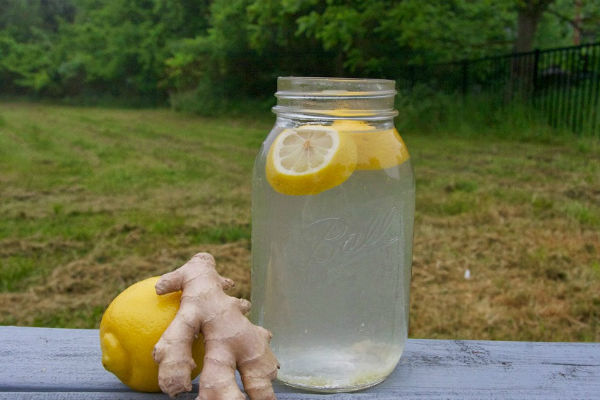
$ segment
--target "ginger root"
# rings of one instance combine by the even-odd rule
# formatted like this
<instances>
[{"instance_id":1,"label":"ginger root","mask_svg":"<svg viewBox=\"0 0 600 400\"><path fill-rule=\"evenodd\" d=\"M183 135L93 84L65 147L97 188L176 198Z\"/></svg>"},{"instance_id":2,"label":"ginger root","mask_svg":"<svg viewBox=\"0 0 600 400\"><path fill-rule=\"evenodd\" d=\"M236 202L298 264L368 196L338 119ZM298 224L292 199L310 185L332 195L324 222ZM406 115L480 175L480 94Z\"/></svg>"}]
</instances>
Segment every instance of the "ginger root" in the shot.
<instances>
[{"instance_id":1,"label":"ginger root","mask_svg":"<svg viewBox=\"0 0 600 400\"><path fill-rule=\"evenodd\" d=\"M209 253L198 253L184 265L176 270L162 276L156 284L156 291L159 295L182 290L181 304L177 314L156 345L153 354L154 359L159 365L159 385L162 391L173 397L179 393L191 390L190 372L195 366L192 356L191 345L198 333L202 332L205 343L205 352L203 368L200 375L198 400L215 400L246 399L235 381L235 369L239 370L245 390L251 400L269 400L276 399L271 382L276 376L279 365L269 346L271 334L268 330L252 324L244 315L250 308L250 302L226 295L223 290L234 286L233 281L219 275L215 268L215 259Z\"/></svg>"}]
</instances>

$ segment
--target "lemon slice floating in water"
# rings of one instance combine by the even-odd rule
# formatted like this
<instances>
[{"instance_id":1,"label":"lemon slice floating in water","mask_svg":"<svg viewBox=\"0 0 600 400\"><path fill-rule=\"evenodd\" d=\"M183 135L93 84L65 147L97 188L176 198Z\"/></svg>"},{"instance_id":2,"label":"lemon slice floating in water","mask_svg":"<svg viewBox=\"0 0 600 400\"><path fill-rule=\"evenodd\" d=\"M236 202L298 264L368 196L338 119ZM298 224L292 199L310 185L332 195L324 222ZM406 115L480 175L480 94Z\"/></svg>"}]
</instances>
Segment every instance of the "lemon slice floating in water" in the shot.
<instances>
[{"instance_id":1,"label":"lemon slice floating in water","mask_svg":"<svg viewBox=\"0 0 600 400\"><path fill-rule=\"evenodd\" d=\"M358 152L356 170L376 170L389 168L401 164L410 158L407 148L401 137L396 129L377 130L372 126L362 121L354 120L337 120L331 125L342 134L349 135L354 141Z\"/></svg>"},{"instance_id":2,"label":"lemon slice floating in water","mask_svg":"<svg viewBox=\"0 0 600 400\"><path fill-rule=\"evenodd\" d=\"M273 189L280 193L288 195L305 195L316 194L339 185L349 178L356 166L356 147L354 141L348 135L340 134L337 129L331 127L319 125L305 125L300 127L286 129L279 134L270 148L266 165L266 176Z\"/></svg>"}]
</instances>

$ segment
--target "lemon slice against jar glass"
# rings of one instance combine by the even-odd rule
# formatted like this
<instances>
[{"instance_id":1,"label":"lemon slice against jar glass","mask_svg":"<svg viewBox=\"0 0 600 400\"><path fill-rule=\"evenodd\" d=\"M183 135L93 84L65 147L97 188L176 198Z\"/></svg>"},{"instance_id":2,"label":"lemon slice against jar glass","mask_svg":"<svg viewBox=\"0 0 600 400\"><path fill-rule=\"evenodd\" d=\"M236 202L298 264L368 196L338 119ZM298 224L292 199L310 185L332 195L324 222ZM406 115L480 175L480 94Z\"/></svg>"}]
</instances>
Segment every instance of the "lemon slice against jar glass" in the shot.
<instances>
[{"instance_id":1,"label":"lemon slice against jar glass","mask_svg":"<svg viewBox=\"0 0 600 400\"><path fill-rule=\"evenodd\" d=\"M356 165L356 148L354 143L348 135L340 134L337 130L330 127L317 125L307 125L296 128L288 129L281 132L271 147L266 164L266 176L273 189L280 193L290 195L307 195L316 194L341 184L352 174Z\"/></svg>"}]
</instances>

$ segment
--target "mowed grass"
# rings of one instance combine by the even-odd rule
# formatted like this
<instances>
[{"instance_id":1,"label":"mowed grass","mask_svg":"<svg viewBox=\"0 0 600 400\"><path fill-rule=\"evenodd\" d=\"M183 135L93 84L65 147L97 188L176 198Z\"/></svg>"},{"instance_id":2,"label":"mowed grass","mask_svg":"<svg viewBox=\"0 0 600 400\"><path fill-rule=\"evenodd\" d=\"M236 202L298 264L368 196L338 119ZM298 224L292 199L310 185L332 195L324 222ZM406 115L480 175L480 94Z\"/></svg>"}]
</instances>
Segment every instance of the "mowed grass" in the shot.
<instances>
[{"instance_id":1,"label":"mowed grass","mask_svg":"<svg viewBox=\"0 0 600 400\"><path fill-rule=\"evenodd\" d=\"M0 105L0 323L69 327L97 327L104 309L114 296L132 282L176 268L198 250L210 251L216 256L221 272L238 282L234 295L250 297L250 211L251 171L254 158L273 121L269 114L253 118L203 118L161 110L120 110L64 107L19 103L4 103ZM475 339L600 341L600 145L566 138L550 143L517 142L486 137L465 139L449 135L405 134L417 175L417 200L410 333L412 337Z\"/></svg>"}]
</instances>

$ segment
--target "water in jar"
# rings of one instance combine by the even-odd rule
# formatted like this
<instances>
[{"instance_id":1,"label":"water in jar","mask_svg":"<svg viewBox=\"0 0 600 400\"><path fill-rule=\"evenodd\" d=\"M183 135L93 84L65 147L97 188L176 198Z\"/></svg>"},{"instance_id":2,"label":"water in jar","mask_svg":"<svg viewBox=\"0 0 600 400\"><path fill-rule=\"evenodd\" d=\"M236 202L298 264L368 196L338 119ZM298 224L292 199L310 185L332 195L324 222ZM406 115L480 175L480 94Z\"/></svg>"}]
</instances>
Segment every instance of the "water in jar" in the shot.
<instances>
[{"instance_id":1,"label":"water in jar","mask_svg":"<svg viewBox=\"0 0 600 400\"><path fill-rule=\"evenodd\" d=\"M257 158L254 175L252 245L253 258L251 319L273 332L271 346L281 365L278 380L292 386L327 392L360 390L380 382L393 371L402 353L407 336L414 206L414 180L410 160L382 169L355 170L342 184L314 195L291 196L275 192L264 177L265 161L268 148L282 128L277 126L263 145L262 155Z\"/></svg>"}]
</instances>

